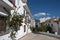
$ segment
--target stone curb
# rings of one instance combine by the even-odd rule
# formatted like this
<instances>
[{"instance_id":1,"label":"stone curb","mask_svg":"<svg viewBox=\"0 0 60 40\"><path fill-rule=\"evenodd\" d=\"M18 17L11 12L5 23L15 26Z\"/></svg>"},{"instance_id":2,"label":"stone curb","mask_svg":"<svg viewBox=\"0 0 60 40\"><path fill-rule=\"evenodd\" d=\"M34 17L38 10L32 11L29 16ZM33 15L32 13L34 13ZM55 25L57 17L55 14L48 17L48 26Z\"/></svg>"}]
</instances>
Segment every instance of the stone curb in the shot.
<instances>
[{"instance_id":1,"label":"stone curb","mask_svg":"<svg viewBox=\"0 0 60 40\"><path fill-rule=\"evenodd\" d=\"M57 35L45 32L38 32L38 34L41 34L53 37L60 39L60 35Z\"/></svg>"}]
</instances>

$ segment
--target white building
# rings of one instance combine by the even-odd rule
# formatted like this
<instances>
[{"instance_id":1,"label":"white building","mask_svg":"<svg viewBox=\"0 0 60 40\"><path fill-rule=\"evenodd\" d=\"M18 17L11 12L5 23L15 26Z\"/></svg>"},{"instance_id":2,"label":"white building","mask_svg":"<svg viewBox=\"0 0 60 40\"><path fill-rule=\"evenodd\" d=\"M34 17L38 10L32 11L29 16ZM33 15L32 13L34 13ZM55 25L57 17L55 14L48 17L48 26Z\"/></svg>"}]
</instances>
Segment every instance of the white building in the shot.
<instances>
[{"instance_id":1,"label":"white building","mask_svg":"<svg viewBox=\"0 0 60 40\"><path fill-rule=\"evenodd\" d=\"M5 20L6 16L9 16L7 15L11 13L11 15L14 11L15 10L18 12L16 13L23 14L24 14L27 20L27 23L25 25L25 18L23 19L23 23L21 24L24 24L20 27L20 31L19 29L18 32L16 34L16 38L15 39L17 40L27 34L31 32L30 29L30 22L29 22L31 20L31 16L30 18L31 14L30 11L26 3L28 1L26 0L0 0L0 33L1 33L3 34L0 34L1 36L0 35L0 40L11 40L10 36L9 38L10 34L10 31L8 31L9 29L7 24L6 23L6 18ZM29 20L29 21L28 21L28 20Z\"/></svg>"},{"instance_id":2,"label":"white building","mask_svg":"<svg viewBox=\"0 0 60 40\"><path fill-rule=\"evenodd\" d=\"M45 18L40 18L40 23L45 22L47 20L51 19L51 17L46 17L48 18L43 17Z\"/></svg>"},{"instance_id":3,"label":"white building","mask_svg":"<svg viewBox=\"0 0 60 40\"><path fill-rule=\"evenodd\" d=\"M35 27L35 19L33 17L31 20L31 27Z\"/></svg>"},{"instance_id":4,"label":"white building","mask_svg":"<svg viewBox=\"0 0 60 40\"><path fill-rule=\"evenodd\" d=\"M45 22L39 23L43 25L43 26L47 24L52 28L51 30L51 33L55 33L56 35L60 35L60 30L59 32L60 28L60 18L59 17L55 17L47 20L45 20Z\"/></svg>"}]
</instances>

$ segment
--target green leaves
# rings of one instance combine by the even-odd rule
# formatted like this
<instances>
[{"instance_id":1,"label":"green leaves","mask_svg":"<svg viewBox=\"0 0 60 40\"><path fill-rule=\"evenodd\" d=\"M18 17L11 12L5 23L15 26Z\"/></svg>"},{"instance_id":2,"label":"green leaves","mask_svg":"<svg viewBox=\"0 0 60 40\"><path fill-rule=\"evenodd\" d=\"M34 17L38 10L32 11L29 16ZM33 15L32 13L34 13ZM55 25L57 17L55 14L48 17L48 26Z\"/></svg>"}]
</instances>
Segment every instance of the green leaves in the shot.
<instances>
[{"instance_id":1,"label":"green leaves","mask_svg":"<svg viewBox=\"0 0 60 40\"><path fill-rule=\"evenodd\" d=\"M18 30L18 28L16 27L23 25L20 23L24 22L22 21L23 19L23 15L17 15L18 13L14 11L14 13L12 15L10 14L6 17L8 22L9 26L12 30L17 32ZM14 32L10 33L13 34L13 33ZM13 36L13 35L12 34L12 36Z\"/></svg>"},{"instance_id":2,"label":"green leaves","mask_svg":"<svg viewBox=\"0 0 60 40\"><path fill-rule=\"evenodd\" d=\"M24 22L22 21L24 16L22 15L17 15L17 12L14 11L14 13L12 15L10 14L6 17L10 28L12 29L11 36L11 37L15 36L15 33L13 33L14 31L17 32L19 30L18 27L19 26L23 25L20 23Z\"/></svg>"}]
</instances>

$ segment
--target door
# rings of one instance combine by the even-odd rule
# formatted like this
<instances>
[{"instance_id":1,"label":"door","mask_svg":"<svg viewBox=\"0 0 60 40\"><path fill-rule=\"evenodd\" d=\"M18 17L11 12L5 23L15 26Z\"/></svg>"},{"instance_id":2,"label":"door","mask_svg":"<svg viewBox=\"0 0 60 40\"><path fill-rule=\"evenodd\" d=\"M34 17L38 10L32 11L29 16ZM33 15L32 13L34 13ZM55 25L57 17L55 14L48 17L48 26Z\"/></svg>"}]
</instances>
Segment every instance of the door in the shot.
<instances>
[{"instance_id":1,"label":"door","mask_svg":"<svg viewBox=\"0 0 60 40\"><path fill-rule=\"evenodd\" d=\"M0 33L2 31L6 31L6 21L5 17L0 16Z\"/></svg>"}]
</instances>

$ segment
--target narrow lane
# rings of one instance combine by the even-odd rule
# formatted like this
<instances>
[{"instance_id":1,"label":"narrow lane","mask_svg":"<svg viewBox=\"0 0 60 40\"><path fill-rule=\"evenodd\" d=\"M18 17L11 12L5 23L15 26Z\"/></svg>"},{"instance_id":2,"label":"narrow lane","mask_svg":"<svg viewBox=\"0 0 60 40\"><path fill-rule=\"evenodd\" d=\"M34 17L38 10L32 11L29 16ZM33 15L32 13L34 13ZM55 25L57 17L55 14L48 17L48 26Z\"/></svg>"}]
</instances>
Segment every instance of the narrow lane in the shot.
<instances>
[{"instance_id":1,"label":"narrow lane","mask_svg":"<svg viewBox=\"0 0 60 40\"><path fill-rule=\"evenodd\" d=\"M31 33L27 35L20 39L18 40L60 40L60 39L48 36L40 34L38 34Z\"/></svg>"}]
</instances>

